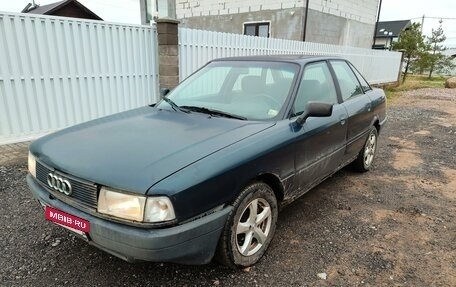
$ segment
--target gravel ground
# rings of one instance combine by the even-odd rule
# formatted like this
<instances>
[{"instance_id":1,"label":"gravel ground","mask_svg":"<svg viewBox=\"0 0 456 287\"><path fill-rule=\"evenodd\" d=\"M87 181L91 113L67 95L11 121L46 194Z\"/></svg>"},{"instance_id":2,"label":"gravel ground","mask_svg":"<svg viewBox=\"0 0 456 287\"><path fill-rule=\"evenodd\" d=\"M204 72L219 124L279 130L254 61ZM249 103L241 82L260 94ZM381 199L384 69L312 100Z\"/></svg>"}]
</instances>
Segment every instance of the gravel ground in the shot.
<instances>
[{"instance_id":1,"label":"gravel ground","mask_svg":"<svg viewBox=\"0 0 456 287\"><path fill-rule=\"evenodd\" d=\"M94 286L456 286L456 90L424 89L406 93L389 104L389 122L380 135L378 155L373 170L365 174L357 174L346 168L280 212L276 235L267 253L256 266L242 270L229 270L215 263L203 266L189 266L149 263L129 264L96 249L57 226L45 221L43 213L27 189L25 181L26 169L26 153L6 162L0 162L0 251L0 286L59 286L63 285ZM318 273L326 273L326 279L320 279Z\"/></svg>"}]
</instances>

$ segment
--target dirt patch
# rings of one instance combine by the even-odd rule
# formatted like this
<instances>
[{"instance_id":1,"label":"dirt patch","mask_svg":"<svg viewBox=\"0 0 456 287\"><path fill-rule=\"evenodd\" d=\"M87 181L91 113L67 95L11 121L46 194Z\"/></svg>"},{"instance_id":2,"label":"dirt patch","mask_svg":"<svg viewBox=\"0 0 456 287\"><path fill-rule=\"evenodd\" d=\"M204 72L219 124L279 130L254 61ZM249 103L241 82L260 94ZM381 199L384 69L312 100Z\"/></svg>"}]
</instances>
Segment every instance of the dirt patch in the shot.
<instances>
[{"instance_id":1,"label":"dirt patch","mask_svg":"<svg viewBox=\"0 0 456 287\"><path fill-rule=\"evenodd\" d=\"M442 193L450 199L452 200L456 200L456 170L450 169L444 169L443 171L446 177L447 181L441 188Z\"/></svg>"},{"instance_id":2,"label":"dirt patch","mask_svg":"<svg viewBox=\"0 0 456 287\"><path fill-rule=\"evenodd\" d=\"M398 170L401 170L413 168L419 166L423 161L420 156L420 152L414 141L408 140L400 140L394 137L390 137L390 139L396 142L396 148L394 152L394 158L393 167Z\"/></svg>"},{"instance_id":3,"label":"dirt patch","mask_svg":"<svg viewBox=\"0 0 456 287\"><path fill-rule=\"evenodd\" d=\"M450 286L456 286L456 99L456 92L443 89L407 92L389 105L387 125L380 133L377 157L371 172L360 174L345 168L280 212L276 235L263 259L257 265L245 270L229 270L215 263L203 266L186 266L171 264L149 263L129 264L88 245L61 228L45 221L42 210L31 196L25 183L27 153L14 151L20 156L6 162L0 162L0 225L0 286ZM319 279L318 273L327 273L327 280Z\"/></svg>"}]
</instances>

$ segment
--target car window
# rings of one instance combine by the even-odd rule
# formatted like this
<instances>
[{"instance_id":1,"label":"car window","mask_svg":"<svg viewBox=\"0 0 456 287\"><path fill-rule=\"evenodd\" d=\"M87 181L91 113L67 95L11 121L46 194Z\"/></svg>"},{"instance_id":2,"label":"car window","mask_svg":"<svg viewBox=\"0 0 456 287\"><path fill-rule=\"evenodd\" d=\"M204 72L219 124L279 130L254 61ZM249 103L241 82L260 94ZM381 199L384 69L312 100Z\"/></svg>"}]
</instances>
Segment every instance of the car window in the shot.
<instances>
[{"instance_id":1,"label":"car window","mask_svg":"<svg viewBox=\"0 0 456 287\"><path fill-rule=\"evenodd\" d=\"M363 89L361 87L357 78L351 69L345 61L330 61L333 68L341 90L342 97L344 101L348 100L350 98L363 93Z\"/></svg>"},{"instance_id":2,"label":"car window","mask_svg":"<svg viewBox=\"0 0 456 287\"><path fill-rule=\"evenodd\" d=\"M362 88L364 92L371 90L373 90L372 89L369 84L359 72L351 63L350 66L358 79L361 84Z\"/></svg>"},{"instance_id":3,"label":"car window","mask_svg":"<svg viewBox=\"0 0 456 287\"><path fill-rule=\"evenodd\" d=\"M263 73L265 73L264 77L265 75L264 81L266 85L270 85L274 83L274 81L270 69L266 69L258 67L253 67L249 68L246 68L246 71L238 76L233 86L232 91L242 91L242 82L245 76L257 76L263 78Z\"/></svg>"},{"instance_id":4,"label":"car window","mask_svg":"<svg viewBox=\"0 0 456 287\"><path fill-rule=\"evenodd\" d=\"M337 103L337 95L331 74L326 62L318 62L320 63L308 64L305 68L303 75L296 98L294 106L294 115L299 115L303 113L308 102L312 101L323 102L333 104Z\"/></svg>"},{"instance_id":5,"label":"car window","mask_svg":"<svg viewBox=\"0 0 456 287\"><path fill-rule=\"evenodd\" d=\"M265 120L274 118L279 115L289 94L295 78L299 70L299 64L269 61L215 61L202 68L176 87L167 97L179 106L195 109L197 107L221 111L227 114L235 115L252 120ZM170 109L168 102L160 102L156 107Z\"/></svg>"},{"instance_id":6,"label":"car window","mask_svg":"<svg viewBox=\"0 0 456 287\"><path fill-rule=\"evenodd\" d=\"M210 95L214 95L219 93L223 84L226 79L228 74L230 71L230 67L220 67L209 72L203 73L200 76L200 80L198 81L186 82L186 93L187 91L186 97L196 98Z\"/></svg>"}]
</instances>

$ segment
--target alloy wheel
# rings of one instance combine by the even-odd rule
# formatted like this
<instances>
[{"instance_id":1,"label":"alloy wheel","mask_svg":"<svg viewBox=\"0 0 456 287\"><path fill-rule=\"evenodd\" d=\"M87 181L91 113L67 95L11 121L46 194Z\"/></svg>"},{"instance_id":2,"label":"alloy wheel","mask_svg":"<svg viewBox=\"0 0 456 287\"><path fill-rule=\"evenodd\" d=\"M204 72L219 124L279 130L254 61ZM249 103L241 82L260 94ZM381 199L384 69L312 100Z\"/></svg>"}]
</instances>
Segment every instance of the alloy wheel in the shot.
<instances>
[{"instance_id":1,"label":"alloy wheel","mask_svg":"<svg viewBox=\"0 0 456 287\"><path fill-rule=\"evenodd\" d=\"M364 152L364 163L366 167L370 167L370 166L372 163L374 158L376 147L376 135L373 133L372 132L369 136L368 140L367 140Z\"/></svg>"},{"instance_id":2,"label":"alloy wheel","mask_svg":"<svg viewBox=\"0 0 456 287\"><path fill-rule=\"evenodd\" d=\"M272 216L270 204L264 199L260 198L256 198L250 202L244 210L237 224L236 231L236 243L238 251L244 256L250 256L259 251L268 238L271 228Z\"/></svg>"}]
</instances>

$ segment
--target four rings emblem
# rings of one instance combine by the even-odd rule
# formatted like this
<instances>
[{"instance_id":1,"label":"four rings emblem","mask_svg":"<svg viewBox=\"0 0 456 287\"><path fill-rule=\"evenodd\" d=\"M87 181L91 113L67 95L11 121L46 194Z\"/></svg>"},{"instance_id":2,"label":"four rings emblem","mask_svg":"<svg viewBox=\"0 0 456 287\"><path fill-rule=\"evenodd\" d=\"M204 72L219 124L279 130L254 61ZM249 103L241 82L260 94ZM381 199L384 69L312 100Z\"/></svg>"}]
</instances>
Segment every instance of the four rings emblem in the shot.
<instances>
[{"instance_id":1,"label":"four rings emblem","mask_svg":"<svg viewBox=\"0 0 456 287\"><path fill-rule=\"evenodd\" d=\"M55 190L67 195L70 195L72 192L72 187L69 181L66 179L52 173L49 173L47 177L47 182L49 187L53 188Z\"/></svg>"}]
</instances>

